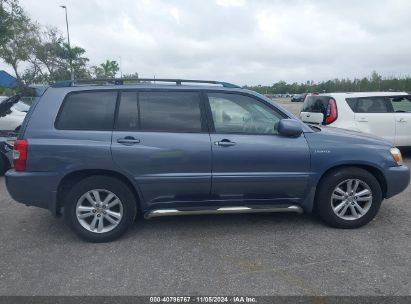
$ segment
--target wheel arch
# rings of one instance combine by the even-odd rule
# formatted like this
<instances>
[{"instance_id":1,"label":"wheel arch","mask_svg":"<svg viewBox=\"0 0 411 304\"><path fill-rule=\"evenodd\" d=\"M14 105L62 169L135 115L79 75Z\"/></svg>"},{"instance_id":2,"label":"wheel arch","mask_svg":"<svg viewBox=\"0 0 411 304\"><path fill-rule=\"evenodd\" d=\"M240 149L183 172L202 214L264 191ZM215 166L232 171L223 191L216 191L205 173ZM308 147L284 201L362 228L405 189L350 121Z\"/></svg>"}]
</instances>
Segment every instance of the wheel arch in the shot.
<instances>
[{"instance_id":1,"label":"wheel arch","mask_svg":"<svg viewBox=\"0 0 411 304\"><path fill-rule=\"evenodd\" d=\"M381 187L382 195L384 199L386 197L387 189L387 182L385 177L382 171L374 166L362 164L341 164L343 165L339 165L328 168L321 176L318 181L316 185L315 196L313 207L315 208L315 204L317 195L318 194L319 186L324 178L331 172L337 170L344 168L360 168L366 171L367 171L374 176L377 180Z\"/></svg>"},{"instance_id":2,"label":"wheel arch","mask_svg":"<svg viewBox=\"0 0 411 304\"><path fill-rule=\"evenodd\" d=\"M64 205L64 199L65 195L70 188L75 184L81 180L88 177L95 176L108 176L116 178L123 182L132 192L135 197L137 204L138 211L141 211L143 199L138 189L130 180L127 176L118 172L110 170L102 169L85 169L71 172L66 175L61 179L57 188L57 197L56 210L60 210Z\"/></svg>"}]
</instances>

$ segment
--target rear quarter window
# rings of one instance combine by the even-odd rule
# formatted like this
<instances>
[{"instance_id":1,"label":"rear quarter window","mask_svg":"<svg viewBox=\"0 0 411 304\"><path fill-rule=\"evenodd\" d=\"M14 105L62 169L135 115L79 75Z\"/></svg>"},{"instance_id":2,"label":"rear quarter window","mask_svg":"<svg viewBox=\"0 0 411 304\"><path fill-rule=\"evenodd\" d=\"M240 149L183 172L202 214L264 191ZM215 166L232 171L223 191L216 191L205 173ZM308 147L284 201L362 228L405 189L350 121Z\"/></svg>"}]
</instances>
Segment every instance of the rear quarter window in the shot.
<instances>
[{"instance_id":1,"label":"rear quarter window","mask_svg":"<svg viewBox=\"0 0 411 304\"><path fill-rule=\"evenodd\" d=\"M329 96L311 95L306 97L303 105L302 112L307 112L322 113L326 115L328 104L331 97Z\"/></svg>"},{"instance_id":2,"label":"rear quarter window","mask_svg":"<svg viewBox=\"0 0 411 304\"><path fill-rule=\"evenodd\" d=\"M408 112L406 113L411 113L411 96L409 95L405 96L397 96L389 97L391 104L393 108L394 112L401 113Z\"/></svg>"},{"instance_id":3,"label":"rear quarter window","mask_svg":"<svg viewBox=\"0 0 411 304\"><path fill-rule=\"evenodd\" d=\"M92 92L81 92L69 93L63 102L58 116L55 125L57 129L70 130L112 130L113 127L117 96L117 91L94 91Z\"/></svg>"}]
</instances>

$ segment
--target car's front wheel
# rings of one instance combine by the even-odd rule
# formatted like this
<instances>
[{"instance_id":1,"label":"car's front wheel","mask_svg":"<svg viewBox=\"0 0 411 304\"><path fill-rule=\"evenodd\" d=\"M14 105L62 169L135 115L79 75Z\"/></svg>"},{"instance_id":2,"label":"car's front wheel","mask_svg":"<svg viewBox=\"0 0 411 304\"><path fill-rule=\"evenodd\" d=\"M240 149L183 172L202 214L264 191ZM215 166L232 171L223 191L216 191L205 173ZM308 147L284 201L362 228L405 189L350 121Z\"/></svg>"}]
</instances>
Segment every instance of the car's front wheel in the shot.
<instances>
[{"instance_id":1,"label":"car's front wheel","mask_svg":"<svg viewBox=\"0 0 411 304\"><path fill-rule=\"evenodd\" d=\"M106 242L114 240L124 234L134 221L136 213L136 202L134 196L126 184L115 178L107 176L93 176L84 179L77 183L69 192L66 197L66 201L64 207L64 216L67 223L77 235L88 241L95 242Z\"/></svg>"},{"instance_id":2,"label":"car's front wheel","mask_svg":"<svg viewBox=\"0 0 411 304\"><path fill-rule=\"evenodd\" d=\"M361 168L349 167L333 170L321 179L316 197L316 210L320 217L329 225L338 228L355 228L363 226L372 220L378 212L382 201L382 194L381 187L377 179L369 172Z\"/></svg>"}]
</instances>

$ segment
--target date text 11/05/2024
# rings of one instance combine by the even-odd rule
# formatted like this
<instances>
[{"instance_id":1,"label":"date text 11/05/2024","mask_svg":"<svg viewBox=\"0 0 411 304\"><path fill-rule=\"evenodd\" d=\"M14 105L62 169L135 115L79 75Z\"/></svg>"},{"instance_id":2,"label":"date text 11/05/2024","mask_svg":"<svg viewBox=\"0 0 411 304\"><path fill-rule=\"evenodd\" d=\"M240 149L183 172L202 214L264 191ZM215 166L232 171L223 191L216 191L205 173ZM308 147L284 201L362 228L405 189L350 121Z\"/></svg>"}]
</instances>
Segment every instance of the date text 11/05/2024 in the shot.
<instances>
[{"instance_id":1,"label":"date text 11/05/2024","mask_svg":"<svg viewBox=\"0 0 411 304\"><path fill-rule=\"evenodd\" d=\"M256 297L240 296L233 296L229 297L225 296L198 296L194 297L186 296L160 296L156 297L150 297L150 303L257 303Z\"/></svg>"}]
</instances>

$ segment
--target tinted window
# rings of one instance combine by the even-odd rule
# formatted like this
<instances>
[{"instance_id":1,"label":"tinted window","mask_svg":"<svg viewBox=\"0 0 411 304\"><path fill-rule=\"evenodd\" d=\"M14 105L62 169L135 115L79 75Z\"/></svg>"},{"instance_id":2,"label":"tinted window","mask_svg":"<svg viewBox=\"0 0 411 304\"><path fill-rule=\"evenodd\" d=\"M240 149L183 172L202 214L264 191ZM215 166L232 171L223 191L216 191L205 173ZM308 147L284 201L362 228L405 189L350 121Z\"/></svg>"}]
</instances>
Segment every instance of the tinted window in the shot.
<instances>
[{"instance_id":1,"label":"tinted window","mask_svg":"<svg viewBox=\"0 0 411 304\"><path fill-rule=\"evenodd\" d=\"M117 92L113 91L108 92L92 92L72 93L67 96L64 102L56 124L57 129L82 130L111 130L113 126L114 115L116 104Z\"/></svg>"},{"instance_id":2,"label":"tinted window","mask_svg":"<svg viewBox=\"0 0 411 304\"><path fill-rule=\"evenodd\" d=\"M277 134L278 122L284 117L263 103L253 98L242 95L218 93L210 93L208 96L214 123L215 129L217 133L237 133L260 134Z\"/></svg>"},{"instance_id":3,"label":"tinted window","mask_svg":"<svg viewBox=\"0 0 411 304\"><path fill-rule=\"evenodd\" d=\"M322 113L326 116L329 101L331 97L327 96L314 95L310 95L306 97L303 105L302 112L307 112Z\"/></svg>"},{"instance_id":4,"label":"tinted window","mask_svg":"<svg viewBox=\"0 0 411 304\"><path fill-rule=\"evenodd\" d=\"M387 100L385 97L379 96L375 96L377 97L370 97L350 98L346 99L348 104L354 112L359 113L385 113L390 112L390 111L387 105Z\"/></svg>"},{"instance_id":5,"label":"tinted window","mask_svg":"<svg viewBox=\"0 0 411 304\"><path fill-rule=\"evenodd\" d=\"M346 101L349 106L350 107L352 111L356 112L357 99L355 98L347 98Z\"/></svg>"},{"instance_id":6,"label":"tinted window","mask_svg":"<svg viewBox=\"0 0 411 304\"><path fill-rule=\"evenodd\" d=\"M137 96L137 92L121 92L121 98L117 122L117 129L127 131L132 130L136 130L138 126L138 109Z\"/></svg>"},{"instance_id":7,"label":"tinted window","mask_svg":"<svg viewBox=\"0 0 411 304\"><path fill-rule=\"evenodd\" d=\"M146 131L180 132L201 132L202 128L200 105L200 99L199 94L192 92L140 92L138 98L140 114L140 129Z\"/></svg>"},{"instance_id":8,"label":"tinted window","mask_svg":"<svg viewBox=\"0 0 411 304\"><path fill-rule=\"evenodd\" d=\"M394 97L390 97L390 99L394 112L400 112L398 113L405 112L411 112L411 96L396 96Z\"/></svg>"}]
</instances>

